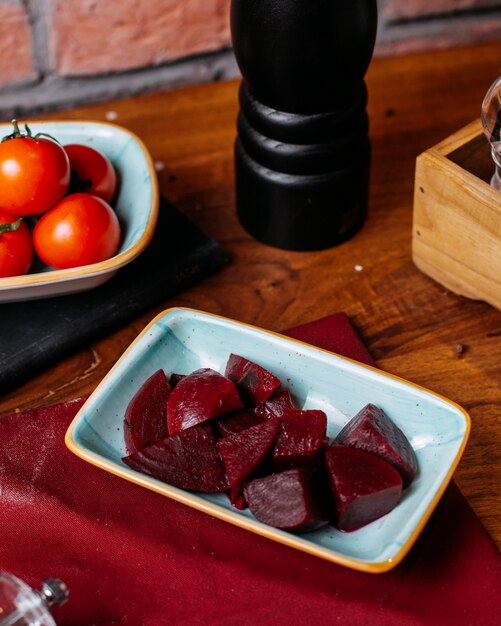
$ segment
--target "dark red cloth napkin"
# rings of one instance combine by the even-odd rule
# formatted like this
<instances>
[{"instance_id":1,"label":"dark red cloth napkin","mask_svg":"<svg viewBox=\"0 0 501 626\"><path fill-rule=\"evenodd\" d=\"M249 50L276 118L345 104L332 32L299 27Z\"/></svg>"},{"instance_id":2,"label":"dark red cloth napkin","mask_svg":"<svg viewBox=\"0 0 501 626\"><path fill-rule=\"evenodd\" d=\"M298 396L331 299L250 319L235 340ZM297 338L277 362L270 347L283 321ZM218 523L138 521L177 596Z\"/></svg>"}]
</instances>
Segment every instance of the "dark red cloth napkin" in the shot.
<instances>
[{"instance_id":1,"label":"dark red cloth napkin","mask_svg":"<svg viewBox=\"0 0 501 626\"><path fill-rule=\"evenodd\" d=\"M280 625L294 626L304 624L395 625L464 624L487 626L501 623L501 558L487 534L456 486L451 485L414 548L399 567L386 574L367 574L349 570L242 530L95 468L71 454L64 446L64 433L84 399L77 399L60 405L0 417L0 568L12 572L34 586L50 575L62 578L70 588L70 602L54 612L60 626L80 626L122 624L128 626L161 626L165 624ZM343 313L289 331L290 335L362 361L372 361Z\"/></svg>"}]
</instances>

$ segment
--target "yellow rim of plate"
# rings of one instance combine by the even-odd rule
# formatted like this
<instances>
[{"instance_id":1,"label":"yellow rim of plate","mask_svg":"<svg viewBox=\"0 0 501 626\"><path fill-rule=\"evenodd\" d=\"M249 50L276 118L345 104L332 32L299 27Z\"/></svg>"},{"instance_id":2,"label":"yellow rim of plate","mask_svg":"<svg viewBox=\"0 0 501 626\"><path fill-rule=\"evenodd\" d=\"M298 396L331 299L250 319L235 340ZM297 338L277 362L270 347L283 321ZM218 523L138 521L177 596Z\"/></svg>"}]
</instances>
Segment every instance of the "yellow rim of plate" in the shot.
<instances>
[{"instance_id":1,"label":"yellow rim of plate","mask_svg":"<svg viewBox=\"0 0 501 626\"><path fill-rule=\"evenodd\" d=\"M65 435L65 445L77 456L90 463L115 475L232 524L299 550L349 568L369 573L384 573L396 567L408 553L426 524L446 489L465 449L471 431L471 419L468 413L458 404L439 394L410 381L347 357L280 334L244 322L240 322L223 316L185 307L171 307L158 314L143 330L129 346L92 393L72 421ZM381 562L365 562L336 553L329 549L307 543L296 536L263 524L255 520L242 517L231 511L227 511L213 504L196 499L188 492L172 487L167 484L158 484L150 477L134 472L126 467L122 468L96 454L81 447L73 438L73 431L85 408L85 404L105 386L108 379L121 362L140 340L159 320L168 314L180 311L184 311L231 322L265 334L278 337L295 344L306 346L327 354L333 354L343 360L352 363L389 378L403 383L440 399L461 412L465 419L465 432L461 444L448 472L430 503L406 541L393 557Z\"/></svg>"},{"instance_id":2,"label":"yellow rim of plate","mask_svg":"<svg viewBox=\"0 0 501 626\"><path fill-rule=\"evenodd\" d=\"M140 148L145 159L152 186L152 195L147 224L139 240L131 247L117 255L101 262L83 266L61 270L57 270L4 278L0 278L0 291L9 288L17 288L45 284L52 284L80 278L95 276L112 271L117 270L127 264L135 258L144 250L151 240L157 223L159 208L159 190L157 177L153 161L144 142L134 133L123 127L113 123L90 120L60 120L56 121L46 120L39 121L33 120L30 124L84 124L111 127L124 133L136 141ZM9 126L11 124L0 124L0 128Z\"/></svg>"}]
</instances>

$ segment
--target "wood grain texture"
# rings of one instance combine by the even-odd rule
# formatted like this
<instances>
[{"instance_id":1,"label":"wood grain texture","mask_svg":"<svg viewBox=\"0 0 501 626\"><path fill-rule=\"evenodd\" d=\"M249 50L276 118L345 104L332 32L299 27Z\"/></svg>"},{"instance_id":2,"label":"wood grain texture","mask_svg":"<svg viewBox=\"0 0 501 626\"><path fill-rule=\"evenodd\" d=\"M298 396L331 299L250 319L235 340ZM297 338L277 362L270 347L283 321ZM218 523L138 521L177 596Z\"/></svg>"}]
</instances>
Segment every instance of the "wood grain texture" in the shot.
<instances>
[{"instance_id":1,"label":"wood grain texture","mask_svg":"<svg viewBox=\"0 0 501 626\"><path fill-rule=\"evenodd\" d=\"M493 170L489 147L478 120L435 147L429 149L418 157L416 167L413 222L413 260L421 270L457 294L485 301L501 310L501 194L487 183Z\"/></svg>"},{"instance_id":2,"label":"wood grain texture","mask_svg":"<svg viewBox=\"0 0 501 626\"><path fill-rule=\"evenodd\" d=\"M419 271L411 260L411 241L415 157L478 117L483 94L499 72L500 44L374 61L368 75L373 160L369 221L354 239L332 250L308 253L284 252L253 241L237 222L234 209L232 149L237 109L237 82L223 83L145 96L58 114L59 118L104 120L108 111L117 112L116 122L141 135L155 159L166 165L159 174L161 190L185 213L219 241L232 261L223 271L62 362L0 399L0 413L48 404L90 392L147 322L168 305L186 306L217 313L278 331L343 309L348 314L381 368L448 396L470 411L473 423L471 439L455 477L461 489L497 543L501 548L501 361L501 313L487 304L458 297Z\"/></svg>"}]
</instances>

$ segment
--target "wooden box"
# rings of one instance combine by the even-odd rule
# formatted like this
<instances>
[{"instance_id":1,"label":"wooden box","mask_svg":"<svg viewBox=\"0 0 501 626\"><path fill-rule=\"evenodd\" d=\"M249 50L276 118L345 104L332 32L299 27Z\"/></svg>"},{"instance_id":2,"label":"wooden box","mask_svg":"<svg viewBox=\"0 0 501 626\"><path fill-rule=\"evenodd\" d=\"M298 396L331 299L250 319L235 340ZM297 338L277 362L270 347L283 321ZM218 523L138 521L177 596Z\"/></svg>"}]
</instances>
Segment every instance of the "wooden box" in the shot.
<instances>
[{"instance_id":1,"label":"wooden box","mask_svg":"<svg viewBox=\"0 0 501 626\"><path fill-rule=\"evenodd\" d=\"M422 154L417 158L415 184L412 245L414 263L425 273L455 293L474 299L483 300L501 310L501 192L492 188L488 182L494 171L489 145L483 133L480 120L470 124L445 140Z\"/></svg>"}]
</instances>

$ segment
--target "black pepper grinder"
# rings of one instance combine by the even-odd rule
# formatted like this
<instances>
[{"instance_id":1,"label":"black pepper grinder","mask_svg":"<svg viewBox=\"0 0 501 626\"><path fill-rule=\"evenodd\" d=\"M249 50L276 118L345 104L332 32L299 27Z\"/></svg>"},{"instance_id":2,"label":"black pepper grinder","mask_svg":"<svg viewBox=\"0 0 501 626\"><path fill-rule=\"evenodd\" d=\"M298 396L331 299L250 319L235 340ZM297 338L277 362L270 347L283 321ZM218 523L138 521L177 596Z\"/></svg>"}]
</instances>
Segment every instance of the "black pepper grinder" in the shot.
<instances>
[{"instance_id":1,"label":"black pepper grinder","mask_svg":"<svg viewBox=\"0 0 501 626\"><path fill-rule=\"evenodd\" d=\"M231 27L234 50L243 78L239 92L240 110L237 123L238 135L235 146L235 164L237 211L242 224L256 239L273 246L293 250L316 250L334 246L352 237L363 224L367 211L370 159L370 143L368 135L367 94L364 78L373 53L377 24L377 0L231 0Z\"/></svg>"}]
</instances>

